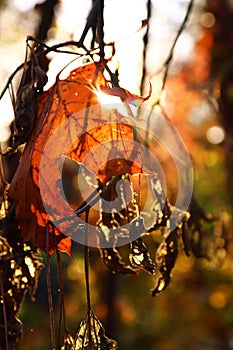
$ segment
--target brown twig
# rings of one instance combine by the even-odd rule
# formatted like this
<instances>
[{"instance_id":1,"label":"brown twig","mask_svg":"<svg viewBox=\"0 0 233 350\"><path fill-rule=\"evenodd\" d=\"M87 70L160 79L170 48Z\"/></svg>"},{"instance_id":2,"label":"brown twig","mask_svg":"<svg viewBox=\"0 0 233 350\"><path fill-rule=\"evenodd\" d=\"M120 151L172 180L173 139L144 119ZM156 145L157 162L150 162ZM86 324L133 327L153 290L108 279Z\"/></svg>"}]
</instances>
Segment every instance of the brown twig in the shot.
<instances>
[{"instance_id":1,"label":"brown twig","mask_svg":"<svg viewBox=\"0 0 233 350\"><path fill-rule=\"evenodd\" d=\"M176 36L172 46L170 50L169 54L163 66L165 67L165 70L163 78L162 87L161 91L163 90L166 83L167 78L170 65L171 62L173 58L174 52L175 47L180 36L184 30L185 28L190 15L193 7L194 0L190 0L189 4L187 8L186 14L179 28Z\"/></svg>"},{"instance_id":2,"label":"brown twig","mask_svg":"<svg viewBox=\"0 0 233 350\"><path fill-rule=\"evenodd\" d=\"M49 230L50 224L48 224L46 228L46 278L47 282L48 300L49 309L50 327L50 334L51 338L52 350L56 350L55 331L54 311L53 306L52 292L51 283L51 272L50 267L49 244L49 238L50 234Z\"/></svg>"},{"instance_id":3,"label":"brown twig","mask_svg":"<svg viewBox=\"0 0 233 350\"><path fill-rule=\"evenodd\" d=\"M39 41L30 36L26 39L29 40L33 40L46 49L40 51L36 53L35 54L36 57L39 57L43 55L46 55L51 52L61 53L65 53L78 56L88 55L93 56L93 53L78 42L73 40L68 41L51 46L51 47L42 42ZM26 66L30 65L31 61L31 59L29 59L29 60L20 64L10 76L7 81L7 82L0 95L0 100L2 99L13 79L18 72ZM60 50L58 49L66 46L75 46L75 47L84 49L86 51L85 55L84 53L80 53L73 51L64 50ZM95 48L97 49L93 50L98 52L98 48Z\"/></svg>"},{"instance_id":4,"label":"brown twig","mask_svg":"<svg viewBox=\"0 0 233 350\"><path fill-rule=\"evenodd\" d=\"M143 56L143 63L142 74L141 85L140 90L142 95L143 95L143 91L144 81L146 73L146 59L147 49L149 38L150 23L151 13L151 0L148 0L147 3L147 23L146 32L143 38L144 43Z\"/></svg>"},{"instance_id":5,"label":"brown twig","mask_svg":"<svg viewBox=\"0 0 233 350\"><path fill-rule=\"evenodd\" d=\"M2 302L3 318L4 325L5 339L5 349L8 350L9 350L8 333L7 315L5 302L4 293L3 280L2 275L3 277L3 272L4 271L0 270L0 290L2 298Z\"/></svg>"}]
</instances>

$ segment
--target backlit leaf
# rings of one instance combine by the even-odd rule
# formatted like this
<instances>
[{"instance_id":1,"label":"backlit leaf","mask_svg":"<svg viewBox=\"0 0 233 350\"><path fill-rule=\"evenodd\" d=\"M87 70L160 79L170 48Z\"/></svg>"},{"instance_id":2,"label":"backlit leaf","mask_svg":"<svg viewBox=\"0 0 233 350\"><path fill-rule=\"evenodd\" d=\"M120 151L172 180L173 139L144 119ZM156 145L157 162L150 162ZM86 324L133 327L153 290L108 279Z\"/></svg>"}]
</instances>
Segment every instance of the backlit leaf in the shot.
<instances>
[{"instance_id":1,"label":"backlit leaf","mask_svg":"<svg viewBox=\"0 0 233 350\"><path fill-rule=\"evenodd\" d=\"M141 168L128 158L136 159L139 151L135 146L134 140L135 134L132 125L124 123L124 118L116 111L103 111L100 107L94 87L105 86L106 82L101 72L104 67L97 63L92 63L76 69L64 80L56 79L56 83L47 91L38 96L38 115L30 138L26 145L18 168L11 184L9 193L11 198L16 204L16 215L24 240L32 241L42 249L46 250L45 237L46 227L49 221L57 215L61 218L65 218L70 212L70 208L65 202L61 203L61 195L59 187L60 175L59 167L55 168L49 166L51 158L47 157L47 176L54 179L53 183L48 185L42 176L39 183L39 174L44 147L52 158L58 161L65 155L85 165L105 183L114 176L118 174L132 174L142 172ZM56 239L59 249L70 253L71 239L70 225L64 220L59 230L55 228ZM72 128L63 128L56 146L48 142L59 126L69 118L73 121ZM54 251L54 239L51 234L49 241L49 252ZM114 149L119 159L109 161L110 152ZM41 184L45 190L42 203L40 191ZM88 110L82 117L76 113ZM92 149L99 145L98 151L94 153ZM50 217L45 209L44 204L49 208ZM67 150L67 143L72 144L71 148ZM111 142L108 147L104 146L107 141ZM58 214L57 203L59 203L59 214Z\"/></svg>"},{"instance_id":2,"label":"backlit leaf","mask_svg":"<svg viewBox=\"0 0 233 350\"><path fill-rule=\"evenodd\" d=\"M92 310L90 310L83 321L81 323L78 331L76 335L75 344L75 350L117 350L118 348L117 342L113 340L106 337L104 328Z\"/></svg>"},{"instance_id":3,"label":"backlit leaf","mask_svg":"<svg viewBox=\"0 0 233 350\"><path fill-rule=\"evenodd\" d=\"M132 241L131 246L131 251L129 255L129 259L133 267L138 267L136 268L142 269L153 275L154 273L155 275L156 265L152 260L150 256L149 252L146 246L143 242L141 237L140 236L145 232L145 229L143 219L139 217L139 218L134 220L131 225L131 238L136 235L138 238L137 239Z\"/></svg>"},{"instance_id":4,"label":"backlit leaf","mask_svg":"<svg viewBox=\"0 0 233 350\"><path fill-rule=\"evenodd\" d=\"M152 290L152 295L155 296L164 290L168 285L170 281L171 277L171 272L175 264L178 254L178 230L176 229L168 234L163 240L160 245L157 251L157 260L160 265L160 269L159 270L162 276L159 278L156 287Z\"/></svg>"},{"instance_id":5,"label":"backlit leaf","mask_svg":"<svg viewBox=\"0 0 233 350\"><path fill-rule=\"evenodd\" d=\"M121 257L117 249L107 248L101 248L100 250L103 263L114 273L129 274L135 274L138 272L137 271L128 265L123 262Z\"/></svg>"}]
</instances>

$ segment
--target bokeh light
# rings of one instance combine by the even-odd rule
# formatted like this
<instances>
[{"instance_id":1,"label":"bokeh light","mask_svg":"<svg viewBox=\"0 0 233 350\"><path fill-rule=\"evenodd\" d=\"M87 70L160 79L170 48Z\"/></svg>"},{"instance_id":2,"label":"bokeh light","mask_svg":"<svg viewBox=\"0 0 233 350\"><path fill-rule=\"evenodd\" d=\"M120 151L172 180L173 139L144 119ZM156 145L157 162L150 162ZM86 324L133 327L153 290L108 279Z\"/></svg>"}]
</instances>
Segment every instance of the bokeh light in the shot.
<instances>
[{"instance_id":1,"label":"bokeh light","mask_svg":"<svg viewBox=\"0 0 233 350\"><path fill-rule=\"evenodd\" d=\"M223 141L225 137L225 133L222 127L218 126L211 126L207 131L206 136L208 141L212 144L219 144Z\"/></svg>"}]
</instances>

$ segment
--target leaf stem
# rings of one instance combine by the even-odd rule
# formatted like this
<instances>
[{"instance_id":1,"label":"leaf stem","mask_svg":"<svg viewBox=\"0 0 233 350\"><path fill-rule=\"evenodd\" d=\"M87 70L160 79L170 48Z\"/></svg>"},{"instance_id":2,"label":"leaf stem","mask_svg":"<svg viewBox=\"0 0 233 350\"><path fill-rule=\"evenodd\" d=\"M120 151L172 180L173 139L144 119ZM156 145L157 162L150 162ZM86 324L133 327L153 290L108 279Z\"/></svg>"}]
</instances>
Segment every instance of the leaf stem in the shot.
<instances>
[{"instance_id":1,"label":"leaf stem","mask_svg":"<svg viewBox=\"0 0 233 350\"><path fill-rule=\"evenodd\" d=\"M85 274L86 294L87 305L88 325L88 333L89 343L90 349L92 349L92 345L91 328L91 302L90 291L89 272L89 266L90 262L89 257L88 235L88 225L86 225L85 247L84 254L85 254L84 261ZM85 220L87 224L88 222L89 209L87 209L85 213Z\"/></svg>"},{"instance_id":2,"label":"leaf stem","mask_svg":"<svg viewBox=\"0 0 233 350\"><path fill-rule=\"evenodd\" d=\"M51 276L50 263L49 258L50 260L49 251L49 234L50 236L49 228L49 224L47 224L46 229L46 271L47 269L46 276L47 283L48 299L49 310L50 326L51 340L52 346L52 350L56 350L55 331L54 313L52 296L51 281Z\"/></svg>"},{"instance_id":3,"label":"leaf stem","mask_svg":"<svg viewBox=\"0 0 233 350\"><path fill-rule=\"evenodd\" d=\"M2 299L3 318L4 325L5 341L6 350L9 350L8 335L8 331L7 318L6 307L4 295L3 278L2 279L3 272L1 269L0 274L0 284Z\"/></svg>"},{"instance_id":4,"label":"leaf stem","mask_svg":"<svg viewBox=\"0 0 233 350\"><path fill-rule=\"evenodd\" d=\"M53 227L53 233L55 246L55 250L57 259L58 269L59 292L59 320L58 339L58 348L60 349L61 334L62 326L62 321L63 323L63 327L65 334L66 337L68 333L68 331L66 325L65 302L64 304L64 287L62 271L62 265L61 261L60 252L58 248L57 247L57 242L56 235L54 229L54 225Z\"/></svg>"}]
</instances>

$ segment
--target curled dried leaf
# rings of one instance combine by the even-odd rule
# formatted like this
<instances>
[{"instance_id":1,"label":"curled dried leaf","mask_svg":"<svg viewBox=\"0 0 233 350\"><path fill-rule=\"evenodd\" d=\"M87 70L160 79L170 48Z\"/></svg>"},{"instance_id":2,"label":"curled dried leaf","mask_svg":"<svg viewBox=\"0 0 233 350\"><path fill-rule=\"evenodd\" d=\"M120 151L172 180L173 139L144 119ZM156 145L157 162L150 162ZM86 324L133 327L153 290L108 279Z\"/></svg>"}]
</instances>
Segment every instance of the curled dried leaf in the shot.
<instances>
[{"instance_id":1,"label":"curled dried leaf","mask_svg":"<svg viewBox=\"0 0 233 350\"><path fill-rule=\"evenodd\" d=\"M142 238L139 238L131 243L131 252L129 255L129 259L133 267L137 268L142 269L151 274L154 275L156 270L156 266L155 262L153 262L151 258L148 250L142 240Z\"/></svg>"},{"instance_id":2,"label":"curled dried leaf","mask_svg":"<svg viewBox=\"0 0 233 350\"><path fill-rule=\"evenodd\" d=\"M12 131L12 137L10 142L10 146L13 150L28 141L32 132L35 123L37 118L38 106L38 97L39 93L43 91L43 88L46 84L48 80L47 76L44 70L40 67L37 59L33 51L27 43L27 50L29 47L32 51L32 58L29 64L25 63L23 72L21 80L17 92L16 99L12 89L11 93L12 101L14 109L15 117L11 127ZM26 52L26 61L27 59L27 51Z\"/></svg>"},{"instance_id":3,"label":"curled dried leaf","mask_svg":"<svg viewBox=\"0 0 233 350\"><path fill-rule=\"evenodd\" d=\"M135 219L131 222L130 229L130 236L131 240L134 237L140 237L131 242L131 251L129 254L129 259L133 267L141 269L146 271L151 274L155 274L156 266L155 262L153 262L151 258L148 250L146 246L143 242L141 236L145 231L144 221L139 215L139 217Z\"/></svg>"},{"instance_id":4,"label":"curled dried leaf","mask_svg":"<svg viewBox=\"0 0 233 350\"><path fill-rule=\"evenodd\" d=\"M3 308L5 308L7 315L7 325L9 341L15 341L22 336L22 325L20 321L17 317L18 312L26 294L29 292L32 299L37 288L37 283L40 272L43 266L38 250L34 248L28 243L24 243L14 217L14 212L10 211L4 222L3 230L3 234L0 238L0 279L1 283L0 294L0 338L4 338L4 316Z\"/></svg>"},{"instance_id":5,"label":"curled dried leaf","mask_svg":"<svg viewBox=\"0 0 233 350\"><path fill-rule=\"evenodd\" d=\"M178 230L176 229L168 234L163 240L160 245L158 249L156 254L158 263L160 266L159 270L162 276L159 278L156 286L153 290L152 292L152 296L155 296L164 290L168 285L170 281L171 277L171 272L175 264L178 254Z\"/></svg>"},{"instance_id":6,"label":"curled dried leaf","mask_svg":"<svg viewBox=\"0 0 233 350\"><path fill-rule=\"evenodd\" d=\"M122 259L117 249L107 248L100 248L101 256L103 262L113 273L128 274L136 274L137 272L136 270L126 264Z\"/></svg>"},{"instance_id":7,"label":"curled dried leaf","mask_svg":"<svg viewBox=\"0 0 233 350\"><path fill-rule=\"evenodd\" d=\"M189 257L192 249L192 233L188 226L187 219L188 221L187 215L183 220L182 222L181 233L182 240L184 248L185 255Z\"/></svg>"},{"instance_id":8,"label":"curled dried leaf","mask_svg":"<svg viewBox=\"0 0 233 350\"><path fill-rule=\"evenodd\" d=\"M75 344L75 350L118 350L118 346L116 341L108 338L105 334L105 331L101 323L91 309L87 314L85 318L81 323L76 335Z\"/></svg>"},{"instance_id":9,"label":"curled dried leaf","mask_svg":"<svg viewBox=\"0 0 233 350\"><path fill-rule=\"evenodd\" d=\"M150 86L148 95L146 97L142 97L131 93L127 90L118 86L110 88L111 87L101 87L101 91L106 94L119 97L123 100L122 101L126 102L133 105L137 106L149 99L151 96L152 90L152 86L150 82Z\"/></svg>"},{"instance_id":10,"label":"curled dried leaf","mask_svg":"<svg viewBox=\"0 0 233 350\"><path fill-rule=\"evenodd\" d=\"M32 82L22 87L19 91L17 95L16 103L15 108L15 118L12 126L13 128L13 141L12 148L15 148L20 145L28 141L34 126L37 116L37 92L33 82Z\"/></svg>"},{"instance_id":11,"label":"curled dried leaf","mask_svg":"<svg viewBox=\"0 0 233 350\"><path fill-rule=\"evenodd\" d=\"M59 349L61 350L75 350L75 342L72 336L68 334L66 337L65 337L63 346Z\"/></svg>"}]
</instances>

